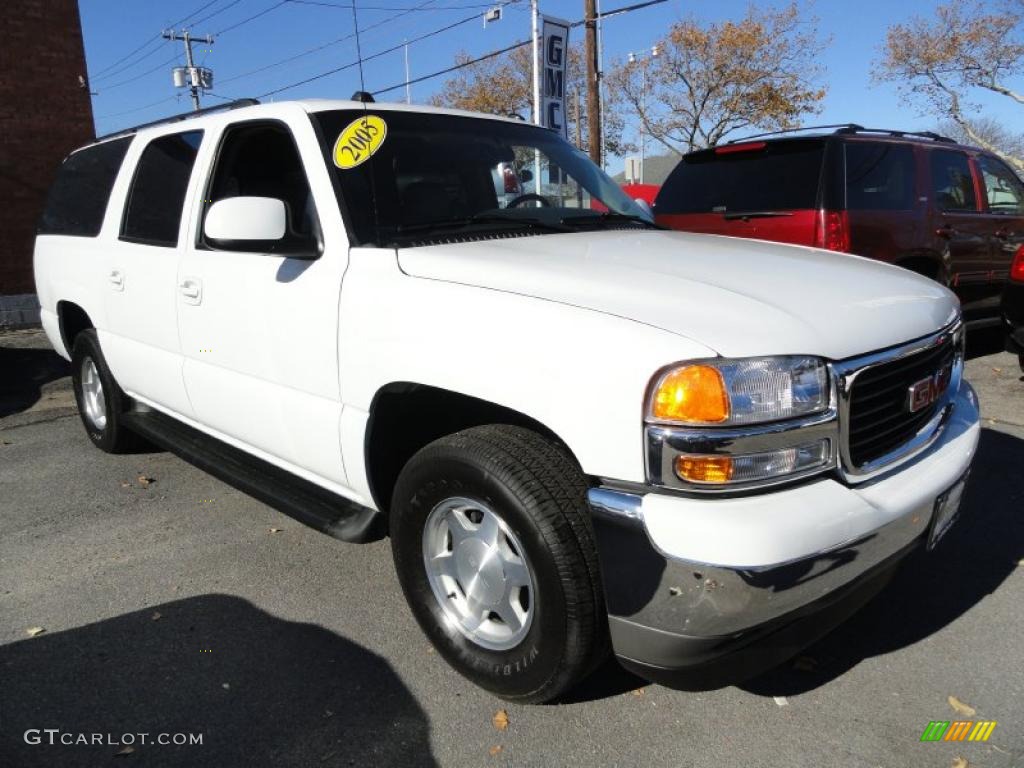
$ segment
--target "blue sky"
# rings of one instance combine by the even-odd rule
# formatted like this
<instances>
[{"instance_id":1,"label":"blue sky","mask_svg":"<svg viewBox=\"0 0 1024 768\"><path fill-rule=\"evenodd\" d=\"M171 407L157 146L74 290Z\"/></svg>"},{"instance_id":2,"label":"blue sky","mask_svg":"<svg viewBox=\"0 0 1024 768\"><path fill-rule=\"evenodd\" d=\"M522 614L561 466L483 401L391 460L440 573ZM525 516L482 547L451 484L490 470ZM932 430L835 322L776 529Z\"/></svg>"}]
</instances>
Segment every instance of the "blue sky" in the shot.
<instances>
[{"instance_id":1,"label":"blue sky","mask_svg":"<svg viewBox=\"0 0 1024 768\"><path fill-rule=\"evenodd\" d=\"M161 29L195 11L192 34L221 33L213 46L196 45L197 60L215 71L215 93L225 97L256 96L355 61L355 41L351 9L286 0L195 0L131 2L120 0L80 0L80 9L98 133L102 133L189 109L187 91L171 87L171 59L183 61L182 44L156 39ZM812 7L822 33L833 38L821 61L828 95L817 123L856 122L873 126L924 129L933 128L937 120L902 102L893 86L871 84L870 71L889 25L917 14L931 16L937 3L923 0L820 0ZM401 14L401 10L424 4L424 0L357 0L363 58L470 16L482 14L487 0L433 0L424 11ZM485 28L479 19L410 45L410 70L413 78L447 67L458 50L479 55L529 37L530 21L526 1L506 7L504 19ZM691 14L706 21L741 17L749 4L744 0L691 1L669 0L663 4L606 20L604 32L606 64L632 50L647 49L672 23ZM347 98L359 85L358 69L351 68L277 94L272 98L323 97ZM367 62L364 70L367 90L375 90L405 81L402 49ZM1022 114L1007 98L981 99L984 112L1012 127ZM583 13L581 0L540 0L542 12L576 21ZM444 81L439 78L413 86L413 101L425 101ZM636 0L602 0L602 11L631 4ZM321 46L319 50L252 74L248 73ZM404 89L393 91L387 100L404 100ZM617 171L621 161L612 161L610 171ZM208 96L203 103L214 104L219 100ZM141 46L138 53L118 61Z\"/></svg>"}]
</instances>

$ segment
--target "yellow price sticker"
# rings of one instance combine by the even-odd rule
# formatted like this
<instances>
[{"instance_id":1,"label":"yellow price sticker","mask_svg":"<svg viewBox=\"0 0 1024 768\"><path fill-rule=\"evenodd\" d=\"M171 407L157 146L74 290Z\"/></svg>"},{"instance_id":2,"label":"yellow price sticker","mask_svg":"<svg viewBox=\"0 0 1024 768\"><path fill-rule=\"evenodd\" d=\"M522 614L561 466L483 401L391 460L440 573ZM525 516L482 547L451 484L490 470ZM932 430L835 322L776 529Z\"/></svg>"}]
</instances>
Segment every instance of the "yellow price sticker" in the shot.
<instances>
[{"instance_id":1,"label":"yellow price sticker","mask_svg":"<svg viewBox=\"0 0 1024 768\"><path fill-rule=\"evenodd\" d=\"M348 125L341 133L335 143L333 151L333 162L339 168L345 170L359 166L371 157L382 145L387 135L387 125L381 117L374 115L367 115L357 119Z\"/></svg>"}]
</instances>

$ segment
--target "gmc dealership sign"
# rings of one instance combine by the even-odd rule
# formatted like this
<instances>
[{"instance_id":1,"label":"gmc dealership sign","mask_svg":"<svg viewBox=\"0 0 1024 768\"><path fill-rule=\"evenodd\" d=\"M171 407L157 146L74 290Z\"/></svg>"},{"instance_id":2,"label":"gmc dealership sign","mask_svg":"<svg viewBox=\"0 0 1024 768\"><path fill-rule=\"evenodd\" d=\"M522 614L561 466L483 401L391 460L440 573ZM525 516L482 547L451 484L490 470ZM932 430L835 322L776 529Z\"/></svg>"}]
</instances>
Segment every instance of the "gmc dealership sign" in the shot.
<instances>
[{"instance_id":1,"label":"gmc dealership sign","mask_svg":"<svg viewBox=\"0 0 1024 768\"><path fill-rule=\"evenodd\" d=\"M568 129L565 111L566 81L568 49L569 23L563 20L545 16L542 19L541 82L541 124L558 132L568 140Z\"/></svg>"}]
</instances>

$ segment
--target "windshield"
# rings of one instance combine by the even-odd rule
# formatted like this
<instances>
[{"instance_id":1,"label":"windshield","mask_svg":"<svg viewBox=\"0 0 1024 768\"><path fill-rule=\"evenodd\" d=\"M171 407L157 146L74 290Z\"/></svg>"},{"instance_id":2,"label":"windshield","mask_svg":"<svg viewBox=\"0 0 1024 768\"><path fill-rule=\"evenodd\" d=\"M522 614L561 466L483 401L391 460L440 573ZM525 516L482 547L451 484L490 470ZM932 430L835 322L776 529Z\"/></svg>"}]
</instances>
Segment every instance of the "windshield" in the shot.
<instances>
[{"instance_id":1,"label":"windshield","mask_svg":"<svg viewBox=\"0 0 1024 768\"><path fill-rule=\"evenodd\" d=\"M554 132L531 125L461 116L385 110L340 110L314 114L327 163L334 177L349 224L359 244L396 245L426 244L441 238L501 236L511 230L540 234L622 226L651 226L648 215L584 154Z\"/></svg>"}]
</instances>

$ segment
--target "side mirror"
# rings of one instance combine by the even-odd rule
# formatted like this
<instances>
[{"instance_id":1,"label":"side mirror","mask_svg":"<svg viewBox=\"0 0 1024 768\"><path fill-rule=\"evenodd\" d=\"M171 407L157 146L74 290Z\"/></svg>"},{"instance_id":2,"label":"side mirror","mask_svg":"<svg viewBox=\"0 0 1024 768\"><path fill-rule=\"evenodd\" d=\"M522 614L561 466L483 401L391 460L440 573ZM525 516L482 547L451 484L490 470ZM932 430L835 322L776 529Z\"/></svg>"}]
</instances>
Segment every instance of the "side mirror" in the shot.
<instances>
[{"instance_id":1,"label":"side mirror","mask_svg":"<svg viewBox=\"0 0 1024 768\"><path fill-rule=\"evenodd\" d=\"M279 199L262 197L235 197L219 200L211 205L207 211L204 224L205 237L213 241L226 241L230 243L250 243L254 241L265 243L273 243L283 239L287 231L287 215L285 203Z\"/></svg>"},{"instance_id":2,"label":"side mirror","mask_svg":"<svg viewBox=\"0 0 1024 768\"><path fill-rule=\"evenodd\" d=\"M653 210L650 204L646 200L639 198L635 198L634 202L643 212L647 216L653 221L654 215Z\"/></svg>"}]
</instances>

